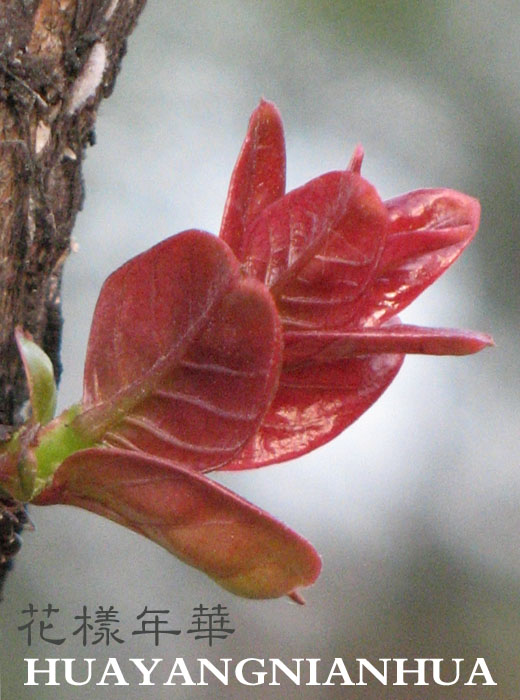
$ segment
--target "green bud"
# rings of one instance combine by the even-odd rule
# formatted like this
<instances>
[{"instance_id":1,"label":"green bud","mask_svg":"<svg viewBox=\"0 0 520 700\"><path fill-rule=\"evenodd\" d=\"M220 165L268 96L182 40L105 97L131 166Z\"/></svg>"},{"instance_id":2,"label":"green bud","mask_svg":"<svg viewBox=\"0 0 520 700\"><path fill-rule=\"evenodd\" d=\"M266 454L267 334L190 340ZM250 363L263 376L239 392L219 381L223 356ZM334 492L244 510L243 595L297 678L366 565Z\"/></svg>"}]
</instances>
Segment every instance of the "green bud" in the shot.
<instances>
[{"instance_id":1,"label":"green bud","mask_svg":"<svg viewBox=\"0 0 520 700\"><path fill-rule=\"evenodd\" d=\"M53 418L56 406L56 387L52 363L46 354L31 338L30 334L24 332L20 327L15 330L15 337L23 363L29 389L33 421L45 425Z\"/></svg>"}]
</instances>

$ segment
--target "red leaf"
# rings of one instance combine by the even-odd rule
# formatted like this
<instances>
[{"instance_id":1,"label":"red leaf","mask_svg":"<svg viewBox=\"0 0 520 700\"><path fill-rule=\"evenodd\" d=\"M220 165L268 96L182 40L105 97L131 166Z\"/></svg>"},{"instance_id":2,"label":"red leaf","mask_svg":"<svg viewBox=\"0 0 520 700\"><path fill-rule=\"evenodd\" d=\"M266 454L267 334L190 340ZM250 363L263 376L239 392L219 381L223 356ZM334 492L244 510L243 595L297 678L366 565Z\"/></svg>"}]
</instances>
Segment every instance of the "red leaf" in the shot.
<instances>
[{"instance_id":1,"label":"red leaf","mask_svg":"<svg viewBox=\"0 0 520 700\"><path fill-rule=\"evenodd\" d=\"M312 584L320 572L321 562L316 552L308 542L272 517L204 476L179 467L171 462L124 450L94 448L78 452L67 458L56 473L52 486L44 492L36 502L42 505L60 503L78 506L109 518L152 539L185 562L203 571L220 585L238 595L254 598L272 598L287 594L298 597L294 589Z\"/></svg>"},{"instance_id":2,"label":"red leaf","mask_svg":"<svg viewBox=\"0 0 520 700\"><path fill-rule=\"evenodd\" d=\"M373 187L354 172L332 172L324 175L291 192L262 211L245 232L241 250L244 270L268 284L277 302L286 336L293 329L314 329L317 333L347 325L375 272L384 244L387 227L387 212ZM284 367L275 399L258 431L238 458L222 467L227 470L251 468L296 457L330 440L349 425L375 401L393 379L402 362L402 355L358 359L347 362L343 360L326 365L290 369L293 349L298 360L301 356L295 344L286 344L284 351Z\"/></svg>"},{"instance_id":3,"label":"red leaf","mask_svg":"<svg viewBox=\"0 0 520 700\"><path fill-rule=\"evenodd\" d=\"M350 425L379 398L395 377L404 359L404 355L390 354L378 354L365 357L357 357L325 364L313 364L302 367L284 370L281 375L279 389L259 429L236 459L225 465L222 470L239 470L259 467L296 458L330 441Z\"/></svg>"},{"instance_id":4,"label":"red leaf","mask_svg":"<svg viewBox=\"0 0 520 700\"><path fill-rule=\"evenodd\" d=\"M390 228L375 279L362 305L355 314L359 324L379 324L398 313L412 302L420 293L440 276L458 257L474 236L479 225L480 207L478 201L462 193L447 189L416 190L415 191L385 202L390 218Z\"/></svg>"},{"instance_id":5,"label":"red leaf","mask_svg":"<svg viewBox=\"0 0 520 700\"><path fill-rule=\"evenodd\" d=\"M476 352L492 342L489 336L462 331L401 326L395 316L454 261L473 236L478 225L479 205L474 199L450 190L420 190L382 204L374 188L360 176L364 150L358 145L345 173L328 173L275 201L246 225L242 237L236 237L233 244L247 273L268 285L277 302L284 328L284 363L278 392L261 426L239 457L222 468L227 469L252 468L302 455L334 437L361 415L386 389L402 364L404 353L461 354ZM386 319L392 319L392 325L381 326Z\"/></svg>"},{"instance_id":6,"label":"red leaf","mask_svg":"<svg viewBox=\"0 0 520 700\"><path fill-rule=\"evenodd\" d=\"M263 209L283 195L285 191L285 149L283 128L278 109L271 103L263 100L251 116L246 137L232 175L221 227L220 236L232 249L239 260L243 260L244 252L242 251L243 235L246 228Z\"/></svg>"},{"instance_id":7,"label":"red leaf","mask_svg":"<svg viewBox=\"0 0 520 700\"><path fill-rule=\"evenodd\" d=\"M396 375L406 353L467 354L493 343L489 336L465 331L402 326L396 315L447 268L470 241L478 226L479 206L475 200L451 190L420 190L383 203L374 188L360 176L364 150L358 145L346 171L326 173L285 196L285 150L282 123L274 105L263 101L252 115L245 141L232 176L219 240L201 231L190 231L171 238L123 266L106 281L96 308L87 355L82 413L73 420L67 412L44 430L34 451L42 479L55 475L34 501L40 504L67 503L93 510L149 537L236 594L252 597L275 597L285 594L302 603L297 587L312 584L320 570L319 557L308 543L274 519L196 472L218 468L235 469L253 468L297 457L327 442L351 424L381 395ZM2 459L0 465L6 480L13 465ZM80 449L98 441L103 447ZM281 327L285 344L282 365Z\"/></svg>"},{"instance_id":8,"label":"red leaf","mask_svg":"<svg viewBox=\"0 0 520 700\"><path fill-rule=\"evenodd\" d=\"M189 231L168 239L127 263L109 277L102 289L95 312L88 347L84 381L83 413L75 420L75 429L108 444L164 457L196 470L206 470L227 462L236 454L255 431L272 399L277 384L281 354L280 330L276 310L268 292L257 281L241 279L236 260L226 245L214 236L198 231Z\"/></svg>"},{"instance_id":9,"label":"red leaf","mask_svg":"<svg viewBox=\"0 0 520 700\"><path fill-rule=\"evenodd\" d=\"M223 466L223 470L237 470L260 467L298 457L331 440L349 426L376 401L394 379L407 353L463 355L477 352L494 342L489 335L454 329L436 329L402 325L392 318L392 323L381 327L342 331L289 331L284 335L289 350L294 342L298 350L290 352L291 362L284 365L277 394L258 431L235 460Z\"/></svg>"},{"instance_id":10,"label":"red leaf","mask_svg":"<svg viewBox=\"0 0 520 700\"><path fill-rule=\"evenodd\" d=\"M314 363L328 362L361 355L381 353L394 353L444 355L464 355L476 353L485 347L493 344L492 338L486 334L456 329L422 327L402 324L393 318L390 323L382 326L339 331L320 332L310 331L290 331L285 334L286 346L296 345L297 350L291 353L292 365L298 365L298 353L300 357L300 363Z\"/></svg>"},{"instance_id":11,"label":"red leaf","mask_svg":"<svg viewBox=\"0 0 520 700\"><path fill-rule=\"evenodd\" d=\"M330 329L344 326L354 313L356 303L373 277L384 245L387 227L387 212L373 187L356 173L343 171L328 173L289 193L265 209L245 232L243 247L243 265L248 274L264 282L270 289L276 300L285 329L298 328Z\"/></svg>"}]
</instances>

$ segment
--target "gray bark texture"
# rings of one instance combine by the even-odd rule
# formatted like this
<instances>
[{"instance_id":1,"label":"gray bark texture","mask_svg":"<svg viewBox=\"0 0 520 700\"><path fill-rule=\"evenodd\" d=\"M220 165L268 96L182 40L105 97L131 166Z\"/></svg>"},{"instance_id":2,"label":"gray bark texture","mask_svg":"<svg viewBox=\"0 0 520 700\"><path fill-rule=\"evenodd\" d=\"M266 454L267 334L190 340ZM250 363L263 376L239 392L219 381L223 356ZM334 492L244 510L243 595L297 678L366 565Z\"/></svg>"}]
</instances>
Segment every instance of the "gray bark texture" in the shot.
<instances>
[{"instance_id":1,"label":"gray bark texture","mask_svg":"<svg viewBox=\"0 0 520 700\"><path fill-rule=\"evenodd\" d=\"M14 330L17 325L30 332L52 360L57 380L60 375L60 342L61 334L60 287L63 265L69 252L73 225L83 202L82 163L86 146L93 143L96 114L101 99L110 95L125 52L127 38L133 29L147 0L2 0L0 6L0 440L7 438L21 421L21 411L27 397L27 388L14 340ZM25 520L24 506L0 494L0 586L20 544L19 535Z\"/></svg>"}]
</instances>

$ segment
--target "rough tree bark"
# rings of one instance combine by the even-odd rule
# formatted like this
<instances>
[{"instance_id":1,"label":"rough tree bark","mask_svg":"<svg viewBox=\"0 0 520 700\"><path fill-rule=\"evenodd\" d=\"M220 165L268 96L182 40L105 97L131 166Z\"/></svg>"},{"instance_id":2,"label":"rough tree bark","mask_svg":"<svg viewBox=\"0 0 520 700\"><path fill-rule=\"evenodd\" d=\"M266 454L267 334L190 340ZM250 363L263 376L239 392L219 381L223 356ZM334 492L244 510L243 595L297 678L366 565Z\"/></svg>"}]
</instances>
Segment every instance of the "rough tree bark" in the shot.
<instances>
[{"instance_id":1,"label":"rough tree bark","mask_svg":"<svg viewBox=\"0 0 520 700\"><path fill-rule=\"evenodd\" d=\"M59 350L61 333L60 290L62 268L70 248L71 232L83 199L81 168L85 147L94 142L94 125L100 100L111 93L125 51L127 38L147 0L2 0L0 7L0 440L5 439L20 422L27 391L13 335L17 324L29 331L52 359L57 379L60 374ZM19 541L16 534L23 527L24 513L23 506L0 494L0 588Z\"/></svg>"}]
</instances>

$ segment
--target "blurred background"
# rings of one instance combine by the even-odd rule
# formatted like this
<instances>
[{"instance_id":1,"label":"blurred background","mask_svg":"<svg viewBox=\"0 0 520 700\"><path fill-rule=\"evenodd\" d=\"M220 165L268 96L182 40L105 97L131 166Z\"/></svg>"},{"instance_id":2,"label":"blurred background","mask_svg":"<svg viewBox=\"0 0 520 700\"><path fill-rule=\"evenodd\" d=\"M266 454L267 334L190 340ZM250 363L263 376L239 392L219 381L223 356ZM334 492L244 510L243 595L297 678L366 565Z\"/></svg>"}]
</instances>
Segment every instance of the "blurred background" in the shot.
<instances>
[{"instance_id":1,"label":"blurred background","mask_svg":"<svg viewBox=\"0 0 520 700\"><path fill-rule=\"evenodd\" d=\"M90 319L103 279L125 260L175 232L194 227L218 232L229 179L252 110L262 96L275 101L285 119L289 190L325 171L345 167L357 142L365 147L364 175L387 198L418 187L447 186L479 197L484 212L478 237L452 269L405 312L404 320L422 325L467 327L492 333L498 347L468 358L409 357L389 390L357 423L333 442L302 459L267 469L219 476L220 481L304 534L323 556L323 572L301 608L287 600L249 601L235 598L152 543L86 512L64 507L30 509L37 530L27 533L0 607L2 699L90 698L338 698L446 699L485 698L512 700L520 694L520 613L519 322L520 42L520 5L510 0L416 2L243 1L199 2L150 0L131 41L114 94L100 108L96 147L89 150L85 169L86 201L75 230L78 251L67 262L63 294L65 324L60 409L79 399ZM321 687L219 685L139 688L137 674L128 674L132 687L25 687L24 657L97 657L101 670L107 657L182 658L194 668L197 658L322 658L326 671L336 656L353 665L355 658L420 657L486 659L497 687ZM118 611L124 645L83 647L71 632L84 604L90 611L111 605ZM225 604L234 633L211 646L187 633L194 607ZM35 639L29 649L21 611L31 603L40 609L51 603L61 611L49 620L68 640L59 647ZM131 637L143 606L170 610L170 623L184 634L165 637L157 649L149 637Z\"/></svg>"}]
</instances>

